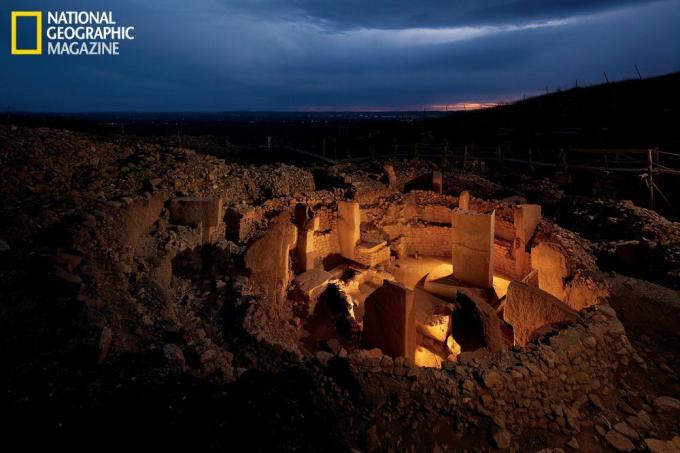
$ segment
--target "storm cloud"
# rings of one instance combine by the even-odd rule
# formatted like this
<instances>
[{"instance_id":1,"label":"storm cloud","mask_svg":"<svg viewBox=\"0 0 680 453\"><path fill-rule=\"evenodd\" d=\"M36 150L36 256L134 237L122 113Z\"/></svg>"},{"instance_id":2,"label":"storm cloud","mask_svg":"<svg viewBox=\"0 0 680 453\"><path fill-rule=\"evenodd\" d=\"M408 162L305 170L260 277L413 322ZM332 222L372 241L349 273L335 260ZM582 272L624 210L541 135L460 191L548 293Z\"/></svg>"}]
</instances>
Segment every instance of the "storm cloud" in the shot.
<instances>
[{"instance_id":1,"label":"storm cloud","mask_svg":"<svg viewBox=\"0 0 680 453\"><path fill-rule=\"evenodd\" d=\"M120 56L9 56L9 34L1 35L0 46L8 50L0 54L0 102L12 110L43 111L170 111L418 109L458 103L509 101L548 90L601 82L605 70L611 80L632 77L636 63L646 77L680 69L680 1L662 1L482 1L328 0L207 0L189 2L153 0L142 2L131 0L95 0L88 2L70 0L59 3L59 9L111 10L119 22L136 25L136 40L122 44ZM45 9L44 2L11 0L1 7L8 24L11 10Z\"/></svg>"}]
</instances>

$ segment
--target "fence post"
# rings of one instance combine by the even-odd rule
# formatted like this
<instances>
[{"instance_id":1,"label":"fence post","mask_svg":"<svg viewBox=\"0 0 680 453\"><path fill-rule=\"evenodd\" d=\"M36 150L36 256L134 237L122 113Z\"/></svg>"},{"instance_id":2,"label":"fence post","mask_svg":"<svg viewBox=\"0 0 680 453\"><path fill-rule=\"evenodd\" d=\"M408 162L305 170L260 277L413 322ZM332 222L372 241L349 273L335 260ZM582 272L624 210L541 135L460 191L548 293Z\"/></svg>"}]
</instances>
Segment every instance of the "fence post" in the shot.
<instances>
[{"instance_id":1,"label":"fence post","mask_svg":"<svg viewBox=\"0 0 680 453\"><path fill-rule=\"evenodd\" d=\"M443 157L443 161L445 164L448 160L448 154L449 146L448 141L445 141L445 143L443 153L444 153Z\"/></svg>"},{"instance_id":2,"label":"fence post","mask_svg":"<svg viewBox=\"0 0 680 453\"><path fill-rule=\"evenodd\" d=\"M649 202L650 208L654 209L654 193L653 170L653 154L652 149L648 149L647 157L648 177Z\"/></svg>"},{"instance_id":3,"label":"fence post","mask_svg":"<svg viewBox=\"0 0 680 453\"><path fill-rule=\"evenodd\" d=\"M568 165L566 152L564 148L560 148L560 158L562 171L565 173L568 173Z\"/></svg>"},{"instance_id":4,"label":"fence post","mask_svg":"<svg viewBox=\"0 0 680 453\"><path fill-rule=\"evenodd\" d=\"M533 173L534 170L533 166L532 157L532 150L530 147L528 150L528 163L529 171Z\"/></svg>"}]
</instances>

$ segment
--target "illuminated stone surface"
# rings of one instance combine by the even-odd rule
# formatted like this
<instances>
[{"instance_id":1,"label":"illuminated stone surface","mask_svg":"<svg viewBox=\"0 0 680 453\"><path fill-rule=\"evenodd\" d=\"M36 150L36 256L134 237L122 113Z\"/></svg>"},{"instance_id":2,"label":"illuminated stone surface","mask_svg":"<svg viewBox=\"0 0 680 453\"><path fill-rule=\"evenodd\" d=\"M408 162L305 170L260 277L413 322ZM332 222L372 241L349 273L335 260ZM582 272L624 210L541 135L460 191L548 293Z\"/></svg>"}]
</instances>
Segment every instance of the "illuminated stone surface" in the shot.
<instances>
[{"instance_id":1,"label":"illuminated stone surface","mask_svg":"<svg viewBox=\"0 0 680 453\"><path fill-rule=\"evenodd\" d=\"M338 234L341 252L342 256L349 259L354 259L356 246L360 238L360 210L359 203L347 201L338 201Z\"/></svg>"},{"instance_id":2,"label":"illuminated stone surface","mask_svg":"<svg viewBox=\"0 0 680 453\"><path fill-rule=\"evenodd\" d=\"M518 282L512 282L508 289L504 312L504 320L513 326L514 338L514 344L521 346L530 341L534 332L542 327L550 324L575 321L578 317L578 313L550 294L537 288Z\"/></svg>"},{"instance_id":3,"label":"illuminated stone surface","mask_svg":"<svg viewBox=\"0 0 680 453\"><path fill-rule=\"evenodd\" d=\"M278 302L285 300L287 287L290 280L289 261L289 252L295 247L297 238L297 229L293 224L287 223L276 224L259 239L248 248L245 257L245 264L250 273L250 277L253 283L262 287L268 297Z\"/></svg>"},{"instance_id":4,"label":"illuminated stone surface","mask_svg":"<svg viewBox=\"0 0 680 453\"><path fill-rule=\"evenodd\" d=\"M453 227L452 238L452 256L453 274L456 279L471 285L491 289L493 281L493 252L495 215L493 211L490 215L473 213L457 210L453 212L452 223Z\"/></svg>"},{"instance_id":5,"label":"illuminated stone surface","mask_svg":"<svg viewBox=\"0 0 680 453\"><path fill-rule=\"evenodd\" d=\"M538 276L539 288L549 293L559 299L564 300L565 296L564 279L569 276L569 271L566 257L559 245L546 242L542 242L531 250L531 266L538 271Z\"/></svg>"}]
</instances>

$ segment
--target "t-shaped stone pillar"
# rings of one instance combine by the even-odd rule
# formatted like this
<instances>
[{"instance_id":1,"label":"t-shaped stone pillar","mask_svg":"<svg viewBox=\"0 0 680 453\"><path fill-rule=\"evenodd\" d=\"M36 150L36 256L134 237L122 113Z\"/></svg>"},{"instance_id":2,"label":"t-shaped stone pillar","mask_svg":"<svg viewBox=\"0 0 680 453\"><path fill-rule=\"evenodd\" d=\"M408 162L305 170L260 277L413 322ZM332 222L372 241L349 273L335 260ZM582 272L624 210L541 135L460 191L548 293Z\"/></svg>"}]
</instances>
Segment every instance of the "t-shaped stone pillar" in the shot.
<instances>
[{"instance_id":1,"label":"t-shaped stone pillar","mask_svg":"<svg viewBox=\"0 0 680 453\"><path fill-rule=\"evenodd\" d=\"M533 236L537 226L541 221L541 206L534 204L522 204L514 207L514 215L515 237L514 246L515 268L515 273L518 278L522 277L531 270L530 261L530 254L526 249L529 242Z\"/></svg>"},{"instance_id":2,"label":"t-shaped stone pillar","mask_svg":"<svg viewBox=\"0 0 680 453\"><path fill-rule=\"evenodd\" d=\"M348 201L338 201L338 234L341 252L342 256L348 259L354 259L356 246L360 238L360 208L359 203Z\"/></svg>"},{"instance_id":3,"label":"t-shaped stone pillar","mask_svg":"<svg viewBox=\"0 0 680 453\"><path fill-rule=\"evenodd\" d=\"M491 288L493 281L493 258L495 211L490 214L480 214L459 210L453 210L452 221L452 254L453 276L463 282L478 287Z\"/></svg>"}]
</instances>

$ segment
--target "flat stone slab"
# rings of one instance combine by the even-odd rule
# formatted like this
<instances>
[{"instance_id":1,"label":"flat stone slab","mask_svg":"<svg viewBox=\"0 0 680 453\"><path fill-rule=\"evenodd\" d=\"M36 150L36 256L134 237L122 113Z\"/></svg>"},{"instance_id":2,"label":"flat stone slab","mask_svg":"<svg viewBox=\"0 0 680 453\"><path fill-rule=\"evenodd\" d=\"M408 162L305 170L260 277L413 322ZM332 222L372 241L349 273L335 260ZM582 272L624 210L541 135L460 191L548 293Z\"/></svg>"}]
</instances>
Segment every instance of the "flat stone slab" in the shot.
<instances>
[{"instance_id":1,"label":"flat stone slab","mask_svg":"<svg viewBox=\"0 0 680 453\"><path fill-rule=\"evenodd\" d=\"M309 297L315 298L325 290L330 280L334 278L334 275L329 272L319 269L311 269L297 276L294 280L300 290Z\"/></svg>"}]
</instances>

